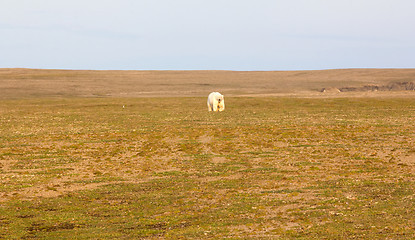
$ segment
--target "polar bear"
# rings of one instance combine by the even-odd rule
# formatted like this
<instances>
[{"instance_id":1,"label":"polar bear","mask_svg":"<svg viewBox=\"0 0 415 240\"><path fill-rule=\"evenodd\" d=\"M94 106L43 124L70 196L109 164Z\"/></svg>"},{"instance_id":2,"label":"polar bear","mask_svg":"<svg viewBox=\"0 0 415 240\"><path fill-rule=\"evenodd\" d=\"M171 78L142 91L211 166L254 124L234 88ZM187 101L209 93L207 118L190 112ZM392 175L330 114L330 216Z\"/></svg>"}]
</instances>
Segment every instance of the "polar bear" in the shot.
<instances>
[{"instance_id":1,"label":"polar bear","mask_svg":"<svg viewBox=\"0 0 415 240\"><path fill-rule=\"evenodd\" d=\"M222 111L225 109L224 96L218 92L213 92L209 94L207 102L208 110L209 111Z\"/></svg>"}]
</instances>

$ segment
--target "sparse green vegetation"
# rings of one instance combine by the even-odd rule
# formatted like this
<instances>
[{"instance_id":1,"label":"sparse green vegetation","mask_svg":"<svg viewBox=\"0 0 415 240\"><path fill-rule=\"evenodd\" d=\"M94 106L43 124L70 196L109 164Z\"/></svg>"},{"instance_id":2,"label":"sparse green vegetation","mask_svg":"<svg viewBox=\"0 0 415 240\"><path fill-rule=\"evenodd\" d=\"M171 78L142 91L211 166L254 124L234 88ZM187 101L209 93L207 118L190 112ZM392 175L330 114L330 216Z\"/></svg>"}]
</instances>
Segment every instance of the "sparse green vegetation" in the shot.
<instances>
[{"instance_id":1,"label":"sparse green vegetation","mask_svg":"<svg viewBox=\"0 0 415 240\"><path fill-rule=\"evenodd\" d=\"M208 113L205 98L84 98L0 100L0 239L71 239L75 235L79 239L185 238L192 239L210 238L253 239L257 238L310 239L415 239L415 98L268 98L264 97L246 98L228 97L226 112Z\"/></svg>"}]
</instances>

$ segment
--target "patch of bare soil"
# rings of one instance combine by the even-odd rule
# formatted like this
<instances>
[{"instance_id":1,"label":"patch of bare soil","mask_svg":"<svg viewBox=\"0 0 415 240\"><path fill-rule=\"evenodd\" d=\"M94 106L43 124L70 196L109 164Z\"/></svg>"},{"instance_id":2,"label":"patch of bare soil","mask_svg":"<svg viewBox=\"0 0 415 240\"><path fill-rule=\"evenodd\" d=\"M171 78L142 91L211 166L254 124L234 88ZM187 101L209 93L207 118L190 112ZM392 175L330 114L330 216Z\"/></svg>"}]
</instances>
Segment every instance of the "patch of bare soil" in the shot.
<instances>
[{"instance_id":1,"label":"patch of bare soil","mask_svg":"<svg viewBox=\"0 0 415 240\"><path fill-rule=\"evenodd\" d=\"M341 92L338 88L334 87L330 87L328 88L324 88L320 91L322 92L325 93L337 93Z\"/></svg>"},{"instance_id":2,"label":"patch of bare soil","mask_svg":"<svg viewBox=\"0 0 415 240\"><path fill-rule=\"evenodd\" d=\"M400 164L409 165L415 166L415 153L409 153L411 154L406 154L401 157L400 156L399 162Z\"/></svg>"},{"instance_id":3,"label":"patch of bare soil","mask_svg":"<svg viewBox=\"0 0 415 240\"><path fill-rule=\"evenodd\" d=\"M393 82L386 85L367 85L359 87L343 87L339 89L337 89L339 93L340 92L353 92L357 91L361 92L370 91L415 91L415 82ZM322 92L325 92L325 89L323 89Z\"/></svg>"}]
</instances>

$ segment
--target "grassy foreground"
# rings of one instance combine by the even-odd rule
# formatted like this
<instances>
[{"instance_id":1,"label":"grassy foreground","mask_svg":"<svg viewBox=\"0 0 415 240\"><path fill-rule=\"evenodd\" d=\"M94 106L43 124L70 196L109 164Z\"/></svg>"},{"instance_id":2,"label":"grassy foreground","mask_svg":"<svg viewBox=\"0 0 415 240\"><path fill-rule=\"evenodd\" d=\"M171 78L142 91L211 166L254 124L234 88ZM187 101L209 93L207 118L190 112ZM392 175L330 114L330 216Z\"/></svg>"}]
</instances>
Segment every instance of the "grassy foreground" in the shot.
<instances>
[{"instance_id":1,"label":"grassy foreground","mask_svg":"<svg viewBox=\"0 0 415 240\"><path fill-rule=\"evenodd\" d=\"M415 99L363 99L226 98L226 111L219 113L208 113L204 98L182 98L96 99L79 98L75 99L0 100L0 239L71 239L192 238L213 238L250 239L254 238L309 239L415 239Z\"/></svg>"}]
</instances>

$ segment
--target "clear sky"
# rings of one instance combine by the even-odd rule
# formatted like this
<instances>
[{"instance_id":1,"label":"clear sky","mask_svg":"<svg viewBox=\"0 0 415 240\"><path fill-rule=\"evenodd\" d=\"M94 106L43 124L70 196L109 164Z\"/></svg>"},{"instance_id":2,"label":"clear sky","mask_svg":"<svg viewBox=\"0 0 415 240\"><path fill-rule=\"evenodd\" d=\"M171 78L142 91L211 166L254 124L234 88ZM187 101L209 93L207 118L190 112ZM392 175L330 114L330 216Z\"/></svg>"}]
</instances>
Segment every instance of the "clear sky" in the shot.
<instances>
[{"instance_id":1,"label":"clear sky","mask_svg":"<svg viewBox=\"0 0 415 240\"><path fill-rule=\"evenodd\" d=\"M347 68L415 68L415 0L409 0L140 0L0 0L0 68L11 67L73 69L123 69L146 70L193 70L197 69L240 70L297 70Z\"/></svg>"}]
</instances>

